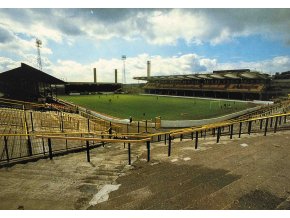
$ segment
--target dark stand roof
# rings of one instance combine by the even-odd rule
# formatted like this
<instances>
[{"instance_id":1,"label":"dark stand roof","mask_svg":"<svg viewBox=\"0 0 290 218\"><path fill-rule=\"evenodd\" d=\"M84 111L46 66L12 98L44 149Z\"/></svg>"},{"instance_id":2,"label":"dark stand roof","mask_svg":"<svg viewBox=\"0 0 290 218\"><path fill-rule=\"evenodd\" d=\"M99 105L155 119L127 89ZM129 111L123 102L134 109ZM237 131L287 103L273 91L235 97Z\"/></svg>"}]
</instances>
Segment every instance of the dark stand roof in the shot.
<instances>
[{"instance_id":1,"label":"dark stand roof","mask_svg":"<svg viewBox=\"0 0 290 218\"><path fill-rule=\"evenodd\" d=\"M246 72L250 72L250 69L235 69L231 70L218 70L212 72L214 73L239 73Z\"/></svg>"},{"instance_id":2,"label":"dark stand roof","mask_svg":"<svg viewBox=\"0 0 290 218\"><path fill-rule=\"evenodd\" d=\"M16 68L2 73L0 75L0 81L3 82L8 82L18 80L22 81L24 80L34 82L41 82L49 84L65 84L65 82L50 75L23 63L21 63L21 67Z\"/></svg>"}]
</instances>

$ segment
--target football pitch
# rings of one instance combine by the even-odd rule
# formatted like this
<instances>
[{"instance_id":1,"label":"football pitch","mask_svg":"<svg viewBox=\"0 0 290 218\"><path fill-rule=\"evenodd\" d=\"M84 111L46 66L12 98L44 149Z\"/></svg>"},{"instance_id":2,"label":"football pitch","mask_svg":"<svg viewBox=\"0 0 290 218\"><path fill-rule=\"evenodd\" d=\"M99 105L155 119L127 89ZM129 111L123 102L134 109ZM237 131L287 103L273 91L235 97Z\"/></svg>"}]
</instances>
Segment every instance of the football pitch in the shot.
<instances>
[{"instance_id":1,"label":"football pitch","mask_svg":"<svg viewBox=\"0 0 290 218\"><path fill-rule=\"evenodd\" d=\"M158 116L165 120L191 120L212 118L243 110L254 106L254 104L250 103L234 101L222 101L209 99L209 100L190 98L180 98L140 95L116 94L100 94L98 95L63 96L58 97L62 99L84 107L88 109L115 117L127 119L131 116L135 120L153 119Z\"/></svg>"}]
</instances>

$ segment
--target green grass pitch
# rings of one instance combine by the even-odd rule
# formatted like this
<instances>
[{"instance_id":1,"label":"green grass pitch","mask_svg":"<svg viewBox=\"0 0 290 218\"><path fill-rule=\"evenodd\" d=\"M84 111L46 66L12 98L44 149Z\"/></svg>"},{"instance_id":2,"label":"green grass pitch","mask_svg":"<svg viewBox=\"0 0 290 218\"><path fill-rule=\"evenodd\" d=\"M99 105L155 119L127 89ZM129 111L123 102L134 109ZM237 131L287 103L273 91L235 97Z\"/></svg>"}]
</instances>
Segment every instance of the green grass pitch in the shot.
<instances>
[{"instance_id":1,"label":"green grass pitch","mask_svg":"<svg viewBox=\"0 0 290 218\"><path fill-rule=\"evenodd\" d=\"M165 120L190 120L211 118L239 111L254 106L252 103L237 102L231 101L220 101L186 98L181 98L149 96L141 95L114 94L92 95L68 96L60 96L60 98L98 112L120 118L129 118L130 116L135 120L153 119L158 116Z\"/></svg>"}]
</instances>

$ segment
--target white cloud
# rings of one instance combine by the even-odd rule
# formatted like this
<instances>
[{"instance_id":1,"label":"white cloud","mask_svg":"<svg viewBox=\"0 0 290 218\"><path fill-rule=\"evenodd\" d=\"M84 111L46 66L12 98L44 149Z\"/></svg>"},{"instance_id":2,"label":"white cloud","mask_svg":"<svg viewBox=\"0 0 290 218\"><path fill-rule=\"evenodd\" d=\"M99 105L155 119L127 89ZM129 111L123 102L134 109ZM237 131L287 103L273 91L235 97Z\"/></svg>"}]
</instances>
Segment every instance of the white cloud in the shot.
<instances>
[{"instance_id":1,"label":"white cloud","mask_svg":"<svg viewBox=\"0 0 290 218\"><path fill-rule=\"evenodd\" d=\"M9 58L4 57L0 57L0 72L2 72L16 68L20 66L20 62L17 62Z\"/></svg>"},{"instance_id":2,"label":"white cloud","mask_svg":"<svg viewBox=\"0 0 290 218\"><path fill-rule=\"evenodd\" d=\"M185 13L181 10L173 10L166 13L161 13L163 12L156 13L152 16L148 16L148 22L151 30L147 32L147 40L152 43L161 45L166 44L174 44L180 39L184 39L187 43L198 42L202 41L199 38L203 35L204 29L206 25L204 18L198 14L194 16L188 13Z\"/></svg>"},{"instance_id":3,"label":"white cloud","mask_svg":"<svg viewBox=\"0 0 290 218\"><path fill-rule=\"evenodd\" d=\"M214 70L239 69L249 68L253 71L255 70L266 73L284 72L290 70L290 56L279 56L271 59L254 62L219 63L216 59L205 58L194 54L188 54L170 57L152 56L151 57L147 54L142 54L135 57L128 58L126 61L126 79L127 83L136 83L137 81L132 79L135 77L147 75L147 60L151 60L151 76L172 75L176 75L211 72ZM118 81L122 83L123 63L120 59L100 59L97 61L86 65L70 60L59 60L56 64L48 63L49 66L44 69L44 71L49 72L56 77L70 81L93 82L93 68L96 67L97 71L98 82L114 82L114 69L118 69Z\"/></svg>"},{"instance_id":4,"label":"white cloud","mask_svg":"<svg viewBox=\"0 0 290 218\"><path fill-rule=\"evenodd\" d=\"M230 30L227 28L225 28L221 30L219 35L215 37L211 40L210 39L210 43L213 45L216 45L221 43L230 41L232 37L231 34Z\"/></svg>"},{"instance_id":5,"label":"white cloud","mask_svg":"<svg viewBox=\"0 0 290 218\"><path fill-rule=\"evenodd\" d=\"M114 82L114 69L118 69L118 81L122 81L123 62L118 59L100 59L85 65L68 57L53 63L48 58L53 52L49 45L52 40L60 45L66 43L71 46L76 42L89 39L92 44L115 37L130 40L141 39L151 44L158 45L175 45L179 40L183 40L187 43L201 44L206 42L215 45L235 40L235 37L256 34L262 35L267 38L290 42L290 9L267 9L263 10L255 9L153 9L39 9L0 9L0 50L16 55L14 59L0 57L0 70L4 71L20 65L20 60L36 67L36 54L35 37L40 38L43 43L41 51L44 70L57 77L70 81L93 81L93 67L97 68L99 82ZM146 60L151 60L152 75L187 74L197 72L211 72L211 70L245 68L266 72L286 71L290 69L290 63L289 56L278 56L271 59L254 62L219 63L217 59L202 57L196 54L180 54L176 56L164 57L157 55L141 54L135 57L129 57L126 61L126 68L127 82L134 82L131 77L140 76L146 76Z\"/></svg>"},{"instance_id":6,"label":"white cloud","mask_svg":"<svg viewBox=\"0 0 290 218\"><path fill-rule=\"evenodd\" d=\"M127 58L125 63L126 73L126 82L129 83L136 82L132 77L142 76L146 76L147 60L151 60L152 75L165 75L190 73L206 71L207 66L211 66L217 61L198 57L196 54L188 54L180 56L169 57L165 58L160 56L153 56L151 57L147 54L142 54L135 57ZM100 59L97 61L86 65L70 60L58 60L56 64L48 63L46 68L44 70L59 78L74 82L80 81L85 82L93 82L93 68L97 68L97 80L100 82L114 82L114 70L117 69L118 73L118 81L122 83L123 68L123 64L122 60L116 59Z\"/></svg>"},{"instance_id":7,"label":"white cloud","mask_svg":"<svg viewBox=\"0 0 290 218\"><path fill-rule=\"evenodd\" d=\"M216 70L230 69L245 68L271 74L276 72L280 72L289 71L290 69L290 57L288 56L278 56L271 59L263 60L255 62L247 62L227 63L221 63L216 66Z\"/></svg>"},{"instance_id":8,"label":"white cloud","mask_svg":"<svg viewBox=\"0 0 290 218\"><path fill-rule=\"evenodd\" d=\"M44 41L49 39L57 42L61 42L63 36L62 32L51 26L54 22L54 18L53 14L46 14L47 12L46 10L38 9L39 10L25 9L2 9L0 11L1 21L1 25L5 27L8 30L12 32L16 35L18 33L24 34L29 37L36 38L40 38Z\"/></svg>"},{"instance_id":9,"label":"white cloud","mask_svg":"<svg viewBox=\"0 0 290 218\"><path fill-rule=\"evenodd\" d=\"M8 33L9 37L2 42L0 40L0 50L5 51L9 51L10 54L12 54L16 55L21 58L26 59L29 54L34 53L36 56L36 50L35 39L23 39L19 37L17 33L15 33L10 30L4 28L6 27L0 24L0 30L3 29ZM47 47L47 45L46 41L44 41L41 47L41 54L45 55L49 54L53 54L51 49Z\"/></svg>"},{"instance_id":10,"label":"white cloud","mask_svg":"<svg viewBox=\"0 0 290 218\"><path fill-rule=\"evenodd\" d=\"M56 64L51 64L43 70L48 72L52 75L59 78L66 80L64 81L77 82L93 82L93 68L97 68L97 78L98 82L114 82L114 69L118 69L119 75L118 81L121 81L121 77L122 61L115 59L107 60L101 59L96 62L84 65L75 61L69 60L58 60Z\"/></svg>"},{"instance_id":11,"label":"white cloud","mask_svg":"<svg viewBox=\"0 0 290 218\"><path fill-rule=\"evenodd\" d=\"M215 70L238 69L245 68L271 74L271 73L289 71L290 69L290 56L278 56L270 59L253 62L220 63L215 59L206 58L193 54L186 54L178 56L167 57L157 56L150 56L147 54L142 54L135 57L126 58L126 79L127 83L136 83L137 81L132 77L147 76L147 60L151 61L151 76L172 75L177 75L197 73L211 72ZM120 59L100 59L94 62L85 65L72 60L59 60L55 63L50 62L48 58L43 58L43 71L66 81L77 82L93 82L93 67L97 69L97 77L98 82L114 82L114 70L118 69L118 81L122 83L123 63ZM0 70L1 72L15 68L20 66L20 62L4 57L0 57ZM22 61L34 67L37 67L35 62L31 61L36 59L34 55L28 55L24 61Z\"/></svg>"},{"instance_id":12,"label":"white cloud","mask_svg":"<svg viewBox=\"0 0 290 218\"><path fill-rule=\"evenodd\" d=\"M260 35L264 37L278 40L282 40L288 44L290 40L290 32L288 31L290 27L290 9L153 9L45 9L14 9L8 10L0 9L1 24L14 34L21 33L33 38L38 37L45 41L50 40L60 43L66 41L73 42L75 37L81 36L100 41L115 38L122 38L127 40L142 39L149 43L159 45L175 45L179 40L183 40L187 43L201 44L205 42L209 42L214 45L230 41L239 36Z\"/></svg>"}]
</instances>

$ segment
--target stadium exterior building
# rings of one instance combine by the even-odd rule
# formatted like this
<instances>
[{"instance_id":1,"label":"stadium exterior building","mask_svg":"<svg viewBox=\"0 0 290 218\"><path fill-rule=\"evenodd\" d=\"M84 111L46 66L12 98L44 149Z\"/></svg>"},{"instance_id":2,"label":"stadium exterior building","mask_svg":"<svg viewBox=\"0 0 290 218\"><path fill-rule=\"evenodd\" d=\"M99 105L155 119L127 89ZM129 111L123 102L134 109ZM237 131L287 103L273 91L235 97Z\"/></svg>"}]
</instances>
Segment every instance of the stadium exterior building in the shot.
<instances>
[{"instance_id":1,"label":"stadium exterior building","mask_svg":"<svg viewBox=\"0 0 290 218\"><path fill-rule=\"evenodd\" d=\"M277 98L279 96L287 95L290 91L290 73L288 72L277 74L272 77L268 74L250 71L249 69L240 69L238 70L231 70L213 71L213 73L199 74L176 75L162 76L133 77L135 78L133 79L147 81L144 87L145 93L152 94L168 95L187 96L218 98L230 99L251 100L269 100Z\"/></svg>"}]
</instances>

